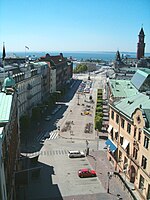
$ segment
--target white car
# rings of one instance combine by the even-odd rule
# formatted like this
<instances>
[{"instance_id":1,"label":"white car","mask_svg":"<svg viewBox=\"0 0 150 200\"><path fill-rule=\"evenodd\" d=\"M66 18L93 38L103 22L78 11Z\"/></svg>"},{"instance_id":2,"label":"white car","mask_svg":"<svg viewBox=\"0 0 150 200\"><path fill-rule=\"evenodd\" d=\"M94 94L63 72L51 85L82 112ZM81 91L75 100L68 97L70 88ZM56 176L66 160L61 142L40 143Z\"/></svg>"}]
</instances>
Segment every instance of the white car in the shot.
<instances>
[{"instance_id":1,"label":"white car","mask_svg":"<svg viewBox=\"0 0 150 200\"><path fill-rule=\"evenodd\" d=\"M68 154L69 158L78 158L85 157L85 153L82 151L69 151Z\"/></svg>"}]
</instances>

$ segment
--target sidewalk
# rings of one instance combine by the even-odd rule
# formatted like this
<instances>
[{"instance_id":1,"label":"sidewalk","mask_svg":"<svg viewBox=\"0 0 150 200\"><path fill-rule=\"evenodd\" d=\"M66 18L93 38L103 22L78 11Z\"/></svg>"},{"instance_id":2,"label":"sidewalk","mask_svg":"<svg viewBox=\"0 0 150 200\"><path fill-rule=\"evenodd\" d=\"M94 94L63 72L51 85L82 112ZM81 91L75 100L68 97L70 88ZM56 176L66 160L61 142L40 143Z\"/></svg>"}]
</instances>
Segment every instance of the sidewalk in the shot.
<instances>
[{"instance_id":1,"label":"sidewalk","mask_svg":"<svg viewBox=\"0 0 150 200\"><path fill-rule=\"evenodd\" d=\"M114 172L113 166L111 164L108 160L106 151L94 151L89 153L91 154L87 157L93 169L96 169L97 175L101 182L103 186L106 190L107 192L109 189L109 193L112 197L113 200L115 195L116 197L118 194L118 198L127 200L133 199L129 192L128 191L125 187L123 183L118 176L114 176L114 174L110 180L109 178L109 187L108 184L108 172ZM138 195L137 191L134 190L133 192L137 199L137 200L141 200L140 196ZM127 180L126 182L131 189L133 188L133 187Z\"/></svg>"}]
</instances>

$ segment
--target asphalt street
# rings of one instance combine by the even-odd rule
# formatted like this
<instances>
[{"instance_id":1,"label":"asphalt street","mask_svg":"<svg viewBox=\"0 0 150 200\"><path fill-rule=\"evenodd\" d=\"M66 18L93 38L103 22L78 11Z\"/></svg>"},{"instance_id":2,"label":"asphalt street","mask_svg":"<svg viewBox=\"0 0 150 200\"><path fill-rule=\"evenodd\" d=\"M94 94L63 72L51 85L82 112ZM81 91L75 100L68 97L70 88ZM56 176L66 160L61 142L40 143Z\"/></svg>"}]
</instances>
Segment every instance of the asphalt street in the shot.
<instances>
[{"instance_id":1,"label":"asphalt street","mask_svg":"<svg viewBox=\"0 0 150 200\"><path fill-rule=\"evenodd\" d=\"M57 200L61 199L68 200L87 199L85 200L102 199L102 200L109 199L118 199L117 193L123 199L130 199L129 195L123 189L114 176L112 181L110 184L110 193L107 193L108 186L107 179L108 181L107 173L113 170L111 164L107 159L105 147L105 140L99 140L97 133L94 129L94 124L95 104L87 102L89 100L89 96L92 95L95 103L97 88L104 88L106 81L106 74L90 75L93 83L91 93L92 94L80 95L75 93L82 80L87 80L88 74L87 74L77 76L67 95L59 102L55 105L61 105L61 109L54 115L50 121L44 123L41 127L41 133L37 132L33 134L33 140L26 146L24 146L24 153L29 156L38 153L39 154L38 161L38 166L41 166L40 175L33 179L30 173L29 176L29 181L27 185L20 189L19 200L27 199L28 200ZM68 150L81 150L86 151L87 147L86 141L88 141L88 146L90 150L90 155L84 158L69 159L68 155ZM82 168L90 168L95 169L97 173L97 177L89 178L84 178L82 179L78 177L78 170ZM90 133L85 133L85 127L89 123L93 125ZM87 104L90 108L89 115L81 115L84 111ZM47 134L51 136L47 139L45 137ZM68 128L64 131L65 126ZM111 187L113 183L115 186Z\"/></svg>"}]
</instances>

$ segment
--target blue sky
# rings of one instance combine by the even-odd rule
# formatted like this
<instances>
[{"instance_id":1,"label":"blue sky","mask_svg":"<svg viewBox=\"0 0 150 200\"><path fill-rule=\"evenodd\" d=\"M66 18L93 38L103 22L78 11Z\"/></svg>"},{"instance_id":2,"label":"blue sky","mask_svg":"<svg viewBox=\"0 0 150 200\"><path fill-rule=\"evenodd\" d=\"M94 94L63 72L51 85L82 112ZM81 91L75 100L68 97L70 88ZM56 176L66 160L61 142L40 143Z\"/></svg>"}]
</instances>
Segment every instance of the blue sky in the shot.
<instances>
[{"instance_id":1,"label":"blue sky","mask_svg":"<svg viewBox=\"0 0 150 200\"><path fill-rule=\"evenodd\" d=\"M9 51L24 51L24 47L26 46L30 47L30 51L107 51L116 51L116 50L132 52L136 52L138 38L138 34L141 28L142 24L144 29L146 46L145 50L146 54L150 52L150 0L0 0L0 51L1 51L3 42L5 42L6 50Z\"/></svg>"}]
</instances>

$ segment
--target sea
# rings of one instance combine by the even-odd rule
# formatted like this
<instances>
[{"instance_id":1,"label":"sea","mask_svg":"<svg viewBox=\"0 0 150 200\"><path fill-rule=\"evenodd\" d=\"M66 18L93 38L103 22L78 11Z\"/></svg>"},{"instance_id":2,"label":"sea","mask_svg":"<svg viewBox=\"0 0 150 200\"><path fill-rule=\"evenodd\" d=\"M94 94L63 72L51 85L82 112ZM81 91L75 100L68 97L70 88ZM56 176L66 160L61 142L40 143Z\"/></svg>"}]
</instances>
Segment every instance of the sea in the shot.
<instances>
[{"instance_id":1,"label":"sea","mask_svg":"<svg viewBox=\"0 0 150 200\"><path fill-rule=\"evenodd\" d=\"M117 52L110 52L94 51L90 51L84 52L80 51L76 52L34 52L27 51L25 52L6 52L6 57L23 57L28 56L34 58L38 58L42 56L44 56L48 53L51 55L57 55L61 53L63 53L63 56L68 58L72 57L75 60L79 61L83 61L88 59L97 60L97 59L107 61L113 61L115 59L116 53ZM123 55L128 57L129 58L136 58L136 52L120 52L120 55ZM150 56L150 53L146 53L145 55L146 57ZM0 53L0 57L2 57L2 53Z\"/></svg>"}]
</instances>

